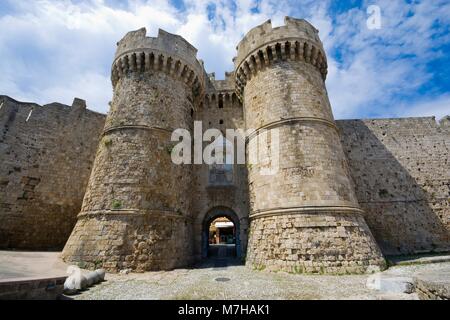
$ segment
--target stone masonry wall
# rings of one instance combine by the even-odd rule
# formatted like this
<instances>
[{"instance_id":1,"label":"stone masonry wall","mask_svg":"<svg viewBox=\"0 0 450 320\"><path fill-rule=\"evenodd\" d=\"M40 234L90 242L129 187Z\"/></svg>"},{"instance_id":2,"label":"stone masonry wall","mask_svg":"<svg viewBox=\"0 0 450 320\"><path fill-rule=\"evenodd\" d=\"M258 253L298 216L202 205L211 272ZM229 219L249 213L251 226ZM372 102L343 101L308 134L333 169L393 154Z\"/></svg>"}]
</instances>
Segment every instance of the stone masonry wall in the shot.
<instances>
[{"instance_id":1,"label":"stone masonry wall","mask_svg":"<svg viewBox=\"0 0 450 320\"><path fill-rule=\"evenodd\" d=\"M407 254L434 251L450 251L450 127L448 118L444 118L439 125L433 117L423 118L348 120L336 121L341 132L342 142L349 161L349 168L355 184L358 201L365 212L365 218L384 254Z\"/></svg>"},{"instance_id":2,"label":"stone masonry wall","mask_svg":"<svg viewBox=\"0 0 450 320\"><path fill-rule=\"evenodd\" d=\"M190 208L191 167L187 165L174 165L171 160L171 133L174 128L185 128L191 131L192 121L190 114L192 107L187 98L191 91L183 83L159 72L150 72L143 74L130 74L119 81L116 85L111 111L106 122L105 132L98 149L94 168L89 183L78 222L62 254L66 261L84 263L90 267L100 266L113 271L130 268L136 271L167 269L188 264L192 249Z\"/></svg>"},{"instance_id":3,"label":"stone masonry wall","mask_svg":"<svg viewBox=\"0 0 450 320\"><path fill-rule=\"evenodd\" d=\"M358 204L337 128L334 121L324 81L326 76L326 63L322 45L315 29L305 21L285 18L285 26L272 28L269 22L251 30L238 45L238 56L235 62L239 91L243 97L246 129L251 132L247 142L250 209L250 228L247 263L250 267L293 272L336 273L360 273L373 268L383 268L385 263L381 253L363 217ZM259 155L255 164L250 157L255 154ZM273 172L262 171L271 168Z\"/></svg>"},{"instance_id":4,"label":"stone masonry wall","mask_svg":"<svg viewBox=\"0 0 450 320\"><path fill-rule=\"evenodd\" d=\"M327 61L317 30L305 20L286 17L284 26L273 28L270 21L251 29L239 44L234 70L219 81L206 73L194 47L181 37L159 30L157 38L147 37L145 29L129 32L118 44L111 76L114 92L113 102L105 125L105 116L86 109L84 101L76 99L72 107L54 103L43 107L0 96L0 248L33 249L60 249L66 244L63 254L65 261L90 268L103 267L111 271L129 268L135 271L170 269L188 265L204 256L205 224L216 216L226 215L239 225L239 256L247 256L247 264L253 268L318 273L357 273L385 265L382 255L450 251L450 118L444 118L439 125L434 118L381 119L334 121L325 85ZM192 133L194 121L202 121L203 129L216 128L225 133L225 129L252 129L247 141L247 150L251 150L262 132L279 130L280 141L266 139L258 164L233 165L230 184L211 184L209 165L174 165L170 158L174 143L169 139L174 129L183 128ZM260 169L274 163L279 169L274 175L261 175ZM278 149L279 161L277 165L270 150Z\"/></svg>"},{"instance_id":5,"label":"stone masonry wall","mask_svg":"<svg viewBox=\"0 0 450 320\"><path fill-rule=\"evenodd\" d=\"M197 261L206 254L205 249L205 238L204 230L206 221L210 216L210 214L226 214L229 210L233 212L239 221L234 221L235 225L239 223L239 239L240 243L238 256L244 257L246 253L248 229L248 200L247 169L245 164L234 164L232 171L232 183L228 185L215 184L210 182L210 166L206 164L194 165L195 175L194 186L196 191L192 195L193 199L194 231L194 254ZM202 122L203 132L212 128L221 130L224 138L226 134L225 129L244 129L243 116L243 110L242 105L234 92L234 79L231 74L225 80L217 81L212 79L209 90L202 106L195 115L195 120ZM204 147L210 143L205 141Z\"/></svg>"},{"instance_id":6,"label":"stone masonry wall","mask_svg":"<svg viewBox=\"0 0 450 320\"><path fill-rule=\"evenodd\" d=\"M262 160L270 157L270 149L264 150L268 154L260 154L261 161L252 167L249 173L251 199L254 212L277 208L303 206L337 206L358 207L351 182L348 178L348 169L336 129L333 124L333 117L327 99L325 86L319 74L308 64L300 62L282 62L256 74L246 88L245 97L246 126L252 129L258 129L275 123L271 129L279 131L279 154L280 168L276 175L260 175L260 170L266 163ZM258 135L250 138L249 144L257 144ZM283 123L284 119L293 121Z\"/></svg>"},{"instance_id":7,"label":"stone masonry wall","mask_svg":"<svg viewBox=\"0 0 450 320\"><path fill-rule=\"evenodd\" d=\"M184 129L192 133L193 119L198 94L203 90L199 79L204 75L192 71L202 68L196 57L196 50L179 36L160 31L157 38L146 37L146 29L141 29L127 34L118 44L117 55L112 67L112 79L114 94L111 108L97 153L94 166L78 221L63 251L63 259L68 262L81 264L89 268L102 267L110 271L129 269L138 272L153 270L167 270L192 264L193 257L191 196L192 184L192 164L177 165L172 162L171 155L174 144L170 139L174 129Z\"/></svg>"},{"instance_id":8,"label":"stone masonry wall","mask_svg":"<svg viewBox=\"0 0 450 320\"><path fill-rule=\"evenodd\" d=\"M0 177L0 248L31 249L62 249L75 224L80 208L91 170L101 130L104 124L105 116L86 109L85 101L75 100L72 107L55 103L43 106L35 104L18 102L5 96L0 96Z\"/></svg>"},{"instance_id":9,"label":"stone masonry wall","mask_svg":"<svg viewBox=\"0 0 450 320\"><path fill-rule=\"evenodd\" d=\"M262 217L252 222L248 246L253 250L249 250L247 258L252 264L253 268L261 270L265 269L274 271L283 270L295 273L317 273L346 274L363 273L368 271L368 266L375 266L380 265L379 250L362 216L352 213L335 212L311 211L307 213L297 212L275 216Z\"/></svg>"}]
</instances>

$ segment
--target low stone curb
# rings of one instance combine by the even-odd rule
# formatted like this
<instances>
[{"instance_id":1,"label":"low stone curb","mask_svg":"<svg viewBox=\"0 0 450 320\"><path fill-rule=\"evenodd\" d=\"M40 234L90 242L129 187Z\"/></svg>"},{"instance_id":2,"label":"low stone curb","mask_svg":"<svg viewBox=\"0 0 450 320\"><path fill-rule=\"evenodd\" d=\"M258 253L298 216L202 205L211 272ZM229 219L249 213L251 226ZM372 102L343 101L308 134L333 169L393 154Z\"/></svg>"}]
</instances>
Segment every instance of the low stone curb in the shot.
<instances>
[{"instance_id":1,"label":"low stone curb","mask_svg":"<svg viewBox=\"0 0 450 320\"><path fill-rule=\"evenodd\" d=\"M61 277L45 278L34 278L11 280L6 280L0 281L0 300L55 300L62 294L64 283L67 277L62 275Z\"/></svg>"},{"instance_id":2,"label":"low stone curb","mask_svg":"<svg viewBox=\"0 0 450 320\"><path fill-rule=\"evenodd\" d=\"M420 257L402 260L394 258L388 258L389 265L394 266L404 266L420 264L430 264L439 263L450 262L450 255L447 255L443 256L438 256Z\"/></svg>"},{"instance_id":3,"label":"low stone curb","mask_svg":"<svg viewBox=\"0 0 450 320\"><path fill-rule=\"evenodd\" d=\"M430 275L421 275L414 277L414 281L416 292L421 300L450 300L450 273L448 273L447 276L442 277L442 274L439 280L436 276Z\"/></svg>"}]
</instances>

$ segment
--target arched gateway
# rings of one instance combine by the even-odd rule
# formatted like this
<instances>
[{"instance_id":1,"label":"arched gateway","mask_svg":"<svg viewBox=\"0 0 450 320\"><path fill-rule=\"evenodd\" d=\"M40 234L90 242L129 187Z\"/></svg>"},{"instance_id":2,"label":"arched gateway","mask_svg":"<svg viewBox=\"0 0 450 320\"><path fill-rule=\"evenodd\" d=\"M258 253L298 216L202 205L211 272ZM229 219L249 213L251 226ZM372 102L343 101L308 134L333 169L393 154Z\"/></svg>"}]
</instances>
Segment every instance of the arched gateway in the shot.
<instances>
[{"instance_id":1,"label":"arched gateway","mask_svg":"<svg viewBox=\"0 0 450 320\"><path fill-rule=\"evenodd\" d=\"M233 238L234 250L233 254L227 256L234 256L238 258L242 257L242 249L240 236L241 226L240 221L238 216L232 209L225 207L216 207L209 210L206 214L203 220L202 227L202 239L201 258L207 258L209 250L210 242L209 240L210 236L210 227L212 222L221 217L225 217L226 218L233 223Z\"/></svg>"}]
</instances>

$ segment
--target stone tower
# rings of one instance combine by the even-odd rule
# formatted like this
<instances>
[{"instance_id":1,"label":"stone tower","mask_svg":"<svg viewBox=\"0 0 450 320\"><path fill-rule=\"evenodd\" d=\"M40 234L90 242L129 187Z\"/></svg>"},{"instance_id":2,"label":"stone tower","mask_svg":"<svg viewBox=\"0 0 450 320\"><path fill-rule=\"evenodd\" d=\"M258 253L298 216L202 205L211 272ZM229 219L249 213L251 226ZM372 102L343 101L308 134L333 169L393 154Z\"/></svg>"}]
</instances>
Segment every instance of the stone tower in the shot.
<instances>
[{"instance_id":1,"label":"stone tower","mask_svg":"<svg viewBox=\"0 0 450 320\"><path fill-rule=\"evenodd\" d=\"M203 91L204 71L202 64L196 59L197 50L181 37L160 30L157 38L146 37L146 29L128 33L119 43L112 69L112 79L114 94L110 112L107 119L78 221L63 251L63 257L67 262L80 263L90 268L100 265L111 271L129 268L135 271L167 269L188 265L192 262L192 223L190 194L192 169L190 165L174 165L171 160L171 134L177 127L193 131L193 115Z\"/></svg>"},{"instance_id":2,"label":"stone tower","mask_svg":"<svg viewBox=\"0 0 450 320\"><path fill-rule=\"evenodd\" d=\"M369 266L384 266L384 259L364 219L356 198L345 157L325 87L327 64L325 53L316 29L306 21L286 17L284 26L272 28L270 20L248 32L237 48L238 54L235 59L236 89L243 102L246 127L250 132L247 143L247 150L254 146L261 132L267 131L266 150L279 149L278 171L270 176L261 174L262 166L275 161L269 151L262 155L266 162L249 165L250 212L250 231L247 258L247 264L259 269L283 270L296 272L357 273L366 271ZM275 129L279 134L279 140L271 138Z\"/></svg>"}]
</instances>

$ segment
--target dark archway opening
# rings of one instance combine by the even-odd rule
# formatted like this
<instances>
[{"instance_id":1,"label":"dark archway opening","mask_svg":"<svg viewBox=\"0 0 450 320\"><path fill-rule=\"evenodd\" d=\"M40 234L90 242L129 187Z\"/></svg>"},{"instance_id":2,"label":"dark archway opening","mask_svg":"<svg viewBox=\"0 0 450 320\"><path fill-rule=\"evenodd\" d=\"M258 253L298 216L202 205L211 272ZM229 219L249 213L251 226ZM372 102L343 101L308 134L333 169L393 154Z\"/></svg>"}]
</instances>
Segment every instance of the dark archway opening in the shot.
<instances>
[{"instance_id":1,"label":"dark archway opening","mask_svg":"<svg viewBox=\"0 0 450 320\"><path fill-rule=\"evenodd\" d=\"M238 217L231 209L224 207L218 207L209 211L204 218L202 232L202 258L210 258L229 259L242 257L241 256L240 234L239 236L240 226Z\"/></svg>"}]
</instances>

